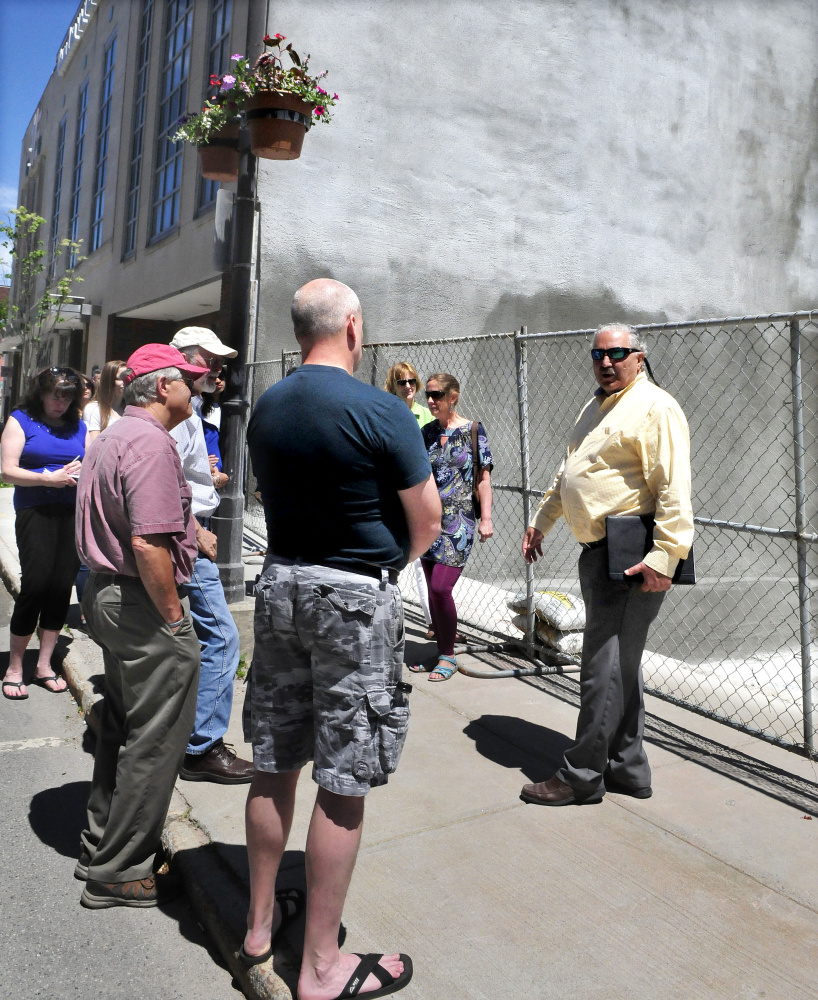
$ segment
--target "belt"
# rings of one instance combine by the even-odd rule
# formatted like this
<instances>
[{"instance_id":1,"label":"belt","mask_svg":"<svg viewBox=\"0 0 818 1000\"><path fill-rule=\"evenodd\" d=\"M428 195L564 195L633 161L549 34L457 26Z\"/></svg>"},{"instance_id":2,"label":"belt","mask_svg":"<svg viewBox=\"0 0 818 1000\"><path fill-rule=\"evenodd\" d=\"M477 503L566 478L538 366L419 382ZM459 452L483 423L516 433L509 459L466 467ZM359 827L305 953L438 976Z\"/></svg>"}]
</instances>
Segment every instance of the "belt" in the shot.
<instances>
[{"instance_id":1,"label":"belt","mask_svg":"<svg viewBox=\"0 0 818 1000\"><path fill-rule=\"evenodd\" d=\"M382 573L386 573L388 582L393 585L397 585L399 575L398 571L392 568L376 566L357 566L356 568L346 570L348 572L381 580ZM287 565L303 564L300 558L294 560L271 553L270 554L276 560ZM328 569L344 572L344 568L317 563L311 564L306 564L307 565L323 566Z\"/></svg>"},{"instance_id":2,"label":"belt","mask_svg":"<svg viewBox=\"0 0 818 1000\"><path fill-rule=\"evenodd\" d=\"M583 550L591 550L599 548L603 546L607 543L607 538L606 536L601 539L589 543L579 542Z\"/></svg>"},{"instance_id":3,"label":"belt","mask_svg":"<svg viewBox=\"0 0 818 1000\"><path fill-rule=\"evenodd\" d=\"M144 588L144 583L139 575L133 576L125 574L114 574L99 572L91 570L90 573L98 578L102 577L113 581L113 583L120 586L124 584L132 584L137 583ZM184 590L183 585L175 584L177 595L184 596Z\"/></svg>"},{"instance_id":4,"label":"belt","mask_svg":"<svg viewBox=\"0 0 818 1000\"><path fill-rule=\"evenodd\" d=\"M374 567L360 568L353 571L380 580L382 575L382 570L387 573L389 583L395 585L398 583L398 571L394 569L385 567Z\"/></svg>"}]
</instances>

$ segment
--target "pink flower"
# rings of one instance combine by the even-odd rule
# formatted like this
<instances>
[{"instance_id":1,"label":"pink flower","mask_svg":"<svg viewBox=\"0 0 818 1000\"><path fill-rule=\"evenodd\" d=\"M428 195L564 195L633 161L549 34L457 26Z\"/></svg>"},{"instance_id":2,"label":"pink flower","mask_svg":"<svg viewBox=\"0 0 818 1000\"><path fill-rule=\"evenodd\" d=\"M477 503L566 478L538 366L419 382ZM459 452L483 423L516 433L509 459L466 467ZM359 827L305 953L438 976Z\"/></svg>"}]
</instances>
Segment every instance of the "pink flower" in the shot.
<instances>
[{"instance_id":1,"label":"pink flower","mask_svg":"<svg viewBox=\"0 0 818 1000\"><path fill-rule=\"evenodd\" d=\"M334 93L333 96L333 100L337 101L338 99L339 101L339 95L336 93Z\"/></svg>"},{"instance_id":2,"label":"pink flower","mask_svg":"<svg viewBox=\"0 0 818 1000\"><path fill-rule=\"evenodd\" d=\"M314 114L318 117L322 116L325 112L325 108L322 106L317 106L315 109Z\"/></svg>"},{"instance_id":3,"label":"pink flower","mask_svg":"<svg viewBox=\"0 0 818 1000\"><path fill-rule=\"evenodd\" d=\"M232 61L235 61L243 58L244 57L240 54L235 54L230 57Z\"/></svg>"},{"instance_id":4,"label":"pink flower","mask_svg":"<svg viewBox=\"0 0 818 1000\"><path fill-rule=\"evenodd\" d=\"M234 85L236 81L236 77L229 74L225 74L221 85L221 89L226 91L231 89Z\"/></svg>"}]
</instances>

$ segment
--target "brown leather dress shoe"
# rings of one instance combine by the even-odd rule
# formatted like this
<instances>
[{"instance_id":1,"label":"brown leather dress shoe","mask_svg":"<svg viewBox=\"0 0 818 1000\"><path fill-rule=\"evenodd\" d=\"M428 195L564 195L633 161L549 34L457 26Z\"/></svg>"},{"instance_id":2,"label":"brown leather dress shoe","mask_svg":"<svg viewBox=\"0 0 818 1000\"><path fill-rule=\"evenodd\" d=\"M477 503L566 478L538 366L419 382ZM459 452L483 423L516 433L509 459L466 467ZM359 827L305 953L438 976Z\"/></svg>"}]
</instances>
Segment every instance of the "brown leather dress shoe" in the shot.
<instances>
[{"instance_id":1,"label":"brown leather dress shoe","mask_svg":"<svg viewBox=\"0 0 818 1000\"><path fill-rule=\"evenodd\" d=\"M238 758L232 747L219 739L208 751L200 755L186 754L180 775L184 780L195 781L210 781L216 783L231 784L248 783L252 780L254 769L252 762Z\"/></svg>"},{"instance_id":2,"label":"brown leather dress shoe","mask_svg":"<svg viewBox=\"0 0 818 1000\"><path fill-rule=\"evenodd\" d=\"M520 798L529 803L550 806L560 806L572 804L589 804L599 802L601 798L590 800L576 799L573 787L563 782L558 777L554 776L543 782L526 784L521 791Z\"/></svg>"}]
</instances>

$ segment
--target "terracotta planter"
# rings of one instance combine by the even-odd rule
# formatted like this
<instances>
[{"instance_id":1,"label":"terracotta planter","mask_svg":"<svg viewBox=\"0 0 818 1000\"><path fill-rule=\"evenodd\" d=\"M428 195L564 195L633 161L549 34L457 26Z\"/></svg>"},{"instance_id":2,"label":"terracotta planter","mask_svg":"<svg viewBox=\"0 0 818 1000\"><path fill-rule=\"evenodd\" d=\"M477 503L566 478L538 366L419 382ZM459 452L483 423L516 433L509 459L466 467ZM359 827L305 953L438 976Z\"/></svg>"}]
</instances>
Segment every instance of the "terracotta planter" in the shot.
<instances>
[{"instance_id":1,"label":"terracotta planter","mask_svg":"<svg viewBox=\"0 0 818 1000\"><path fill-rule=\"evenodd\" d=\"M272 91L258 93L248 99L245 108L253 154L263 158L284 160L295 159L300 156L304 136L312 123L313 105L292 94Z\"/></svg>"},{"instance_id":2,"label":"terracotta planter","mask_svg":"<svg viewBox=\"0 0 818 1000\"><path fill-rule=\"evenodd\" d=\"M226 126L212 135L208 144L199 147L199 152L202 174L206 180L225 182L237 181L239 169L239 154L238 150L239 126L235 124Z\"/></svg>"}]
</instances>

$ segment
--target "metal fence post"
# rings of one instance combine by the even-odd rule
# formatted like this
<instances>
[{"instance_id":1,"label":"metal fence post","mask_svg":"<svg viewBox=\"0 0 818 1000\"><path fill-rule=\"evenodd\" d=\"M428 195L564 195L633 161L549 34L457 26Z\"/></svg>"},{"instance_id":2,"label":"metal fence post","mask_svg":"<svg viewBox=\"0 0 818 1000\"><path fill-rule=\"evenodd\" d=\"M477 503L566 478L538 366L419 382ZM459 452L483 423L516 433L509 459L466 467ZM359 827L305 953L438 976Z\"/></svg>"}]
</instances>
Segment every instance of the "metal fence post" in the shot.
<instances>
[{"instance_id":1,"label":"metal fence post","mask_svg":"<svg viewBox=\"0 0 818 1000\"><path fill-rule=\"evenodd\" d=\"M523 505L523 532L527 528L530 521L530 474L527 375L527 342L521 339L526 333L527 327L523 326L514 335L519 422L521 469L521 481ZM527 563L526 570L526 650L528 658L535 659L534 574L533 564Z\"/></svg>"},{"instance_id":2,"label":"metal fence post","mask_svg":"<svg viewBox=\"0 0 818 1000\"><path fill-rule=\"evenodd\" d=\"M803 734L805 747L810 754L813 750L814 735L813 724L811 644L811 612L808 573L808 545L804 536L807 527L805 506L806 498L804 459L805 461L801 360L800 322L793 318L790 322L790 336L792 392L796 527L802 681Z\"/></svg>"},{"instance_id":3,"label":"metal fence post","mask_svg":"<svg viewBox=\"0 0 818 1000\"><path fill-rule=\"evenodd\" d=\"M372 350L370 377L370 383L373 387L377 385L378 352L378 345L373 345L371 350Z\"/></svg>"},{"instance_id":4,"label":"metal fence post","mask_svg":"<svg viewBox=\"0 0 818 1000\"><path fill-rule=\"evenodd\" d=\"M281 355L281 375L282 381L286 376L286 353L282 348Z\"/></svg>"}]
</instances>

